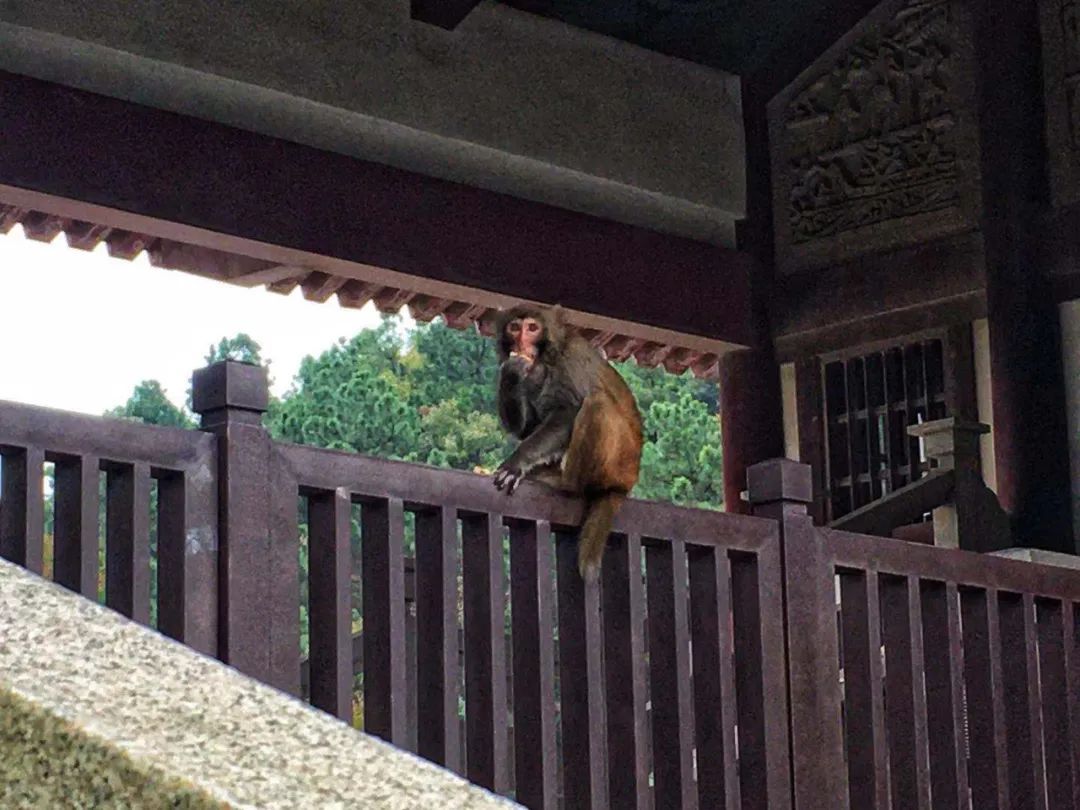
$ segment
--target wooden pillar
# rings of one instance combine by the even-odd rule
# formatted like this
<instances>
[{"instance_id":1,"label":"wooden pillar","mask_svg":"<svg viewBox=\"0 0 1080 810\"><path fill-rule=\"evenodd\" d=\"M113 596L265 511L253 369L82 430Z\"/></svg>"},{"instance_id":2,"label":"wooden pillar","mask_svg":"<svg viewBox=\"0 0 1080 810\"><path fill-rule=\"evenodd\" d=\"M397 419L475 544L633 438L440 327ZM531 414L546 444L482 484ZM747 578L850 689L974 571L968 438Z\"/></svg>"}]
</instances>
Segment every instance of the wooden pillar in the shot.
<instances>
[{"instance_id":1,"label":"wooden pillar","mask_svg":"<svg viewBox=\"0 0 1080 810\"><path fill-rule=\"evenodd\" d=\"M747 217L739 229L740 248L756 256L751 285L757 347L728 354L722 359L720 378L720 411L725 511L749 513L749 505L741 500L741 493L746 489L747 469L753 464L784 456L783 411L779 368L774 355L768 315L768 305L774 273L772 227L771 179L766 104L772 92L760 78L742 80L742 95L747 148Z\"/></svg>"},{"instance_id":2,"label":"wooden pillar","mask_svg":"<svg viewBox=\"0 0 1080 810\"><path fill-rule=\"evenodd\" d=\"M1059 323L1041 250L1044 241L1040 215L1049 202L1041 69L1041 44L1036 0L1021 0L1008 4L972 3L979 72L978 91L988 319L989 324L997 490L1001 502L1012 518L1017 544L1069 552L1075 551L1070 516L1070 488L1066 412Z\"/></svg>"},{"instance_id":3,"label":"wooden pillar","mask_svg":"<svg viewBox=\"0 0 1080 810\"><path fill-rule=\"evenodd\" d=\"M742 350L725 355L721 365L720 392L720 412L724 481L724 500L726 512L749 513L749 504L741 500L741 492L746 489L747 469L757 463L784 456L782 411L779 369L770 352L762 350Z\"/></svg>"}]
</instances>

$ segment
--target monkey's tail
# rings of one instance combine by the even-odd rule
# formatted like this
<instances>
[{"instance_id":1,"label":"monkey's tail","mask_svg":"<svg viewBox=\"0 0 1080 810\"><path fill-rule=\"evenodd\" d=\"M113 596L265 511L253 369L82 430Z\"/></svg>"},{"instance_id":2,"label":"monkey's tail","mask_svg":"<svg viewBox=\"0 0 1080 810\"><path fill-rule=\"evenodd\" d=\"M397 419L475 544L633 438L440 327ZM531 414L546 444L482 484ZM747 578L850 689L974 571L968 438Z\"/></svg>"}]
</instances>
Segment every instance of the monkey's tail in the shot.
<instances>
[{"instance_id":1,"label":"monkey's tail","mask_svg":"<svg viewBox=\"0 0 1080 810\"><path fill-rule=\"evenodd\" d=\"M604 551L612 526L614 515L625 499L625 494L620 492L609 492L589 500L579 536L579 572L587 584L597 579Z\"/></svg>"}]
</instances>

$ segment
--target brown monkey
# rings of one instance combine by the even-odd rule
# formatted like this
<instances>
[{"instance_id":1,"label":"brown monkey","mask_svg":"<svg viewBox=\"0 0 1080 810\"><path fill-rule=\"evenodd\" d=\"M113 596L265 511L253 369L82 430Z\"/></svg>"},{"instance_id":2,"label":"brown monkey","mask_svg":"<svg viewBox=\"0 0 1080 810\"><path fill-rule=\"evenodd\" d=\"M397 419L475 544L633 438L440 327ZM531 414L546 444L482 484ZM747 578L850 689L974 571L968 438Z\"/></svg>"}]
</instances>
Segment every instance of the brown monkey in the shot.
<instances>
[{"instance_id":1,"label":"brown monkey","mask_svg":"<svg viewBox=\"0 0 1080 810\"><path fill-rule=\"evenodd\" d=\"M493 485L511 495L525 476L586 498L586 510L579 538L579 571L586 582L596 579L615 513L638 479L643 440L641 419L633 394L622 378L593 346L566 326L561 308L543 309L522 305L500 312L494 324L501 364L498 385L498 413L504 429L522 441L495 473Z\"/></svg>"}]
</instances>

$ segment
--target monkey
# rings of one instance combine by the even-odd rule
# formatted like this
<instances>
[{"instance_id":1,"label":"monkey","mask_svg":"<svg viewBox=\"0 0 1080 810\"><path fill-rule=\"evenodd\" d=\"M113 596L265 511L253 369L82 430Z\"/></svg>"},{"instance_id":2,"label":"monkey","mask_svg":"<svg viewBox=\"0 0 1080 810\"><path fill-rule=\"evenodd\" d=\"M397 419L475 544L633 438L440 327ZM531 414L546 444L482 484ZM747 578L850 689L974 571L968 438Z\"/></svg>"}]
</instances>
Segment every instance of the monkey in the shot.
<instances>
[{"instance_id":1,"label":"monkey","mask_svg":"<svg viewBox=\"0 0 1080 810\"><path fill-rule=\"evenodd\" d=\"M497 411L502 428L520 441L513 453L494 471L493 486L511 496L525 477L584 498L586 506L579 537L578 560L579 573L586 582L595 582L615 514L638 480L643 442L642 421L635 397L623 379L594 346L567 326L561 306L546 309L520 304L497 314L494 323L500 365L497 384Z\"/></svg>"}]
</instances>

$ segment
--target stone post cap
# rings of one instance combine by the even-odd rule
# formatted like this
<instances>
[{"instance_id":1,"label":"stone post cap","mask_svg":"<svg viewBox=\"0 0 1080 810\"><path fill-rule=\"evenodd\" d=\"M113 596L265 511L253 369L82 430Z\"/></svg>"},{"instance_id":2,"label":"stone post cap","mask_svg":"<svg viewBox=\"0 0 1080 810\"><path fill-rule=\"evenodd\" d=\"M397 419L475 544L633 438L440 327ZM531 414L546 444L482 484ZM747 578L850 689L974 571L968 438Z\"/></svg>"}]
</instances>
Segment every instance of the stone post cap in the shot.
<instances>
[{"instance_id":1,"label":"stone post cap","mask_svg":"<svg viewBox=\"0 0 1080 810\"><path fill-rule=\"evenodd\" d=\"M782 501L808 504L813 501L811 466L784 458L778 458L755 464L747 469L748 499L751 505Z\"/></svg>"},{"instance_id":2,"label":"stone post cap","mask_svg":"<svg viewBox=\"0 0 1080 810\"><path fill-rule=\"evenodd\" d=\"M954 416L910 426L906 429L909 435L923 439L925 451L928 457L933 458L958 454L965 455L973 455L977 450L978 437L991 431L990 426L982 423L957 420Z\"/></svg>"},{"instance_id":3,"label":"stone post cap","mask_svg":"<svg viewBox=\"0 0 1080 810\"><path fill-rule=\"evenodd\" d=\"M229 409L265 413L269 404L269 393L266 367L226 359L195 371L193 375L193 410L201 415L220 410Z\"/></svg>"}]
</instances>

